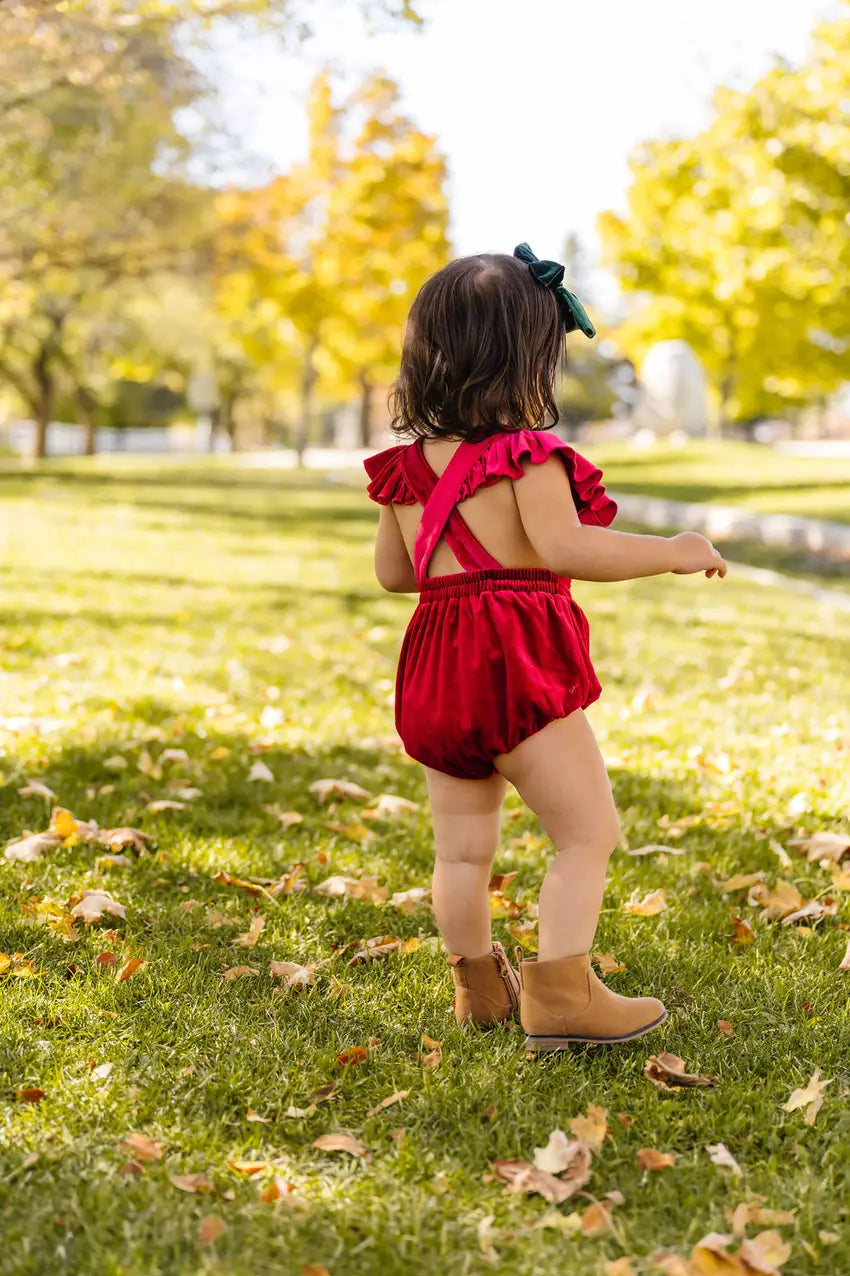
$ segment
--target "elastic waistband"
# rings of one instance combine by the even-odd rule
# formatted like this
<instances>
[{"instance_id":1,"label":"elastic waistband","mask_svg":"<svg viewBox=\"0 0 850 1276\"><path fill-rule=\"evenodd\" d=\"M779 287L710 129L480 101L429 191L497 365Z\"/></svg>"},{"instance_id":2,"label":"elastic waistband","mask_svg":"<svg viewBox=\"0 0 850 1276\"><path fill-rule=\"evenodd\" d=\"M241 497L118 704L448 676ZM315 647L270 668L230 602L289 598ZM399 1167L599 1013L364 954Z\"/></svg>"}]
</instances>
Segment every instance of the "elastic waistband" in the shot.
<instances>
[{"instance_id":1,"label":"elastic waistband","mask_svg":"<svg viewBox=\"0 0 850 1276\"><path fill-rule=\"evenodd\" d=\"M421 585L419 603L427 603L467 595L506 590L511 591L528 591L570 595L570 580L544 568L505 568L458 572L426 579Z\"/></svg>"}]
</instances>

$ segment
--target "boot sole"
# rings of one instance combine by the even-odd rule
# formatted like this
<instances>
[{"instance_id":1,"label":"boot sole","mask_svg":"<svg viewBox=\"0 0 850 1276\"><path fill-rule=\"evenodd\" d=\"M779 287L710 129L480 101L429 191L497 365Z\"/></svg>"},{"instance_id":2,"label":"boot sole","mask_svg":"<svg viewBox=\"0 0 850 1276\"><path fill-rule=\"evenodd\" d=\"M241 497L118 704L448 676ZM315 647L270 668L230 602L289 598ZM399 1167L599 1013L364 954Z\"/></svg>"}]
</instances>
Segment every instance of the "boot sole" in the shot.
<instances>
[{"instance_id":1,"label":"boot sole","mask_svg":"<svg viewBox=\"0 0 850 1276\"><path fill-rule=\"evenodd\" d=\"M615 1036L567 1035L544 1036L527 1035L525 1042L526 1049L541 1052L555 1052L566 1049L570 1044L614 1044L627 1042L641 1037L652 1031L664 1023L667 1018L667 1010L656 1020L627 1034Z\"/></svg>"}]
</instances>

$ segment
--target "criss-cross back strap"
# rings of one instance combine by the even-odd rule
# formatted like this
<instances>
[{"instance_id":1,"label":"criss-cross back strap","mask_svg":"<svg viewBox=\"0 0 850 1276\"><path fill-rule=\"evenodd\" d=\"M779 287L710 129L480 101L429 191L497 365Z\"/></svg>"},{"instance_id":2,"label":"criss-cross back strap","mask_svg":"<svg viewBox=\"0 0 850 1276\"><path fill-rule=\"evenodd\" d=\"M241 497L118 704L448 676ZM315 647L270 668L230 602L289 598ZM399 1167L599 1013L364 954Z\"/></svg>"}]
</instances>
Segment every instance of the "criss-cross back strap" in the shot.
<instances>
[{"instance_id":1,"label":"criss-cross back strap","mask_svg":"<svg viewBox=\"0 0 850 1276\"><path fill-rule=\"evenodd\" d=\"M479 542L456 508L460 489L472 466L491 441L490 437L476 442L464 441L459 445L442 475L434 481L434 474L422 455L422 467L409 466L408 476L423 507L423 513L414 545L414 568L419 587L426 578L429 562L438 543L444 535L448 545L464 570L498 569L502 566ZM430 490L425 490L427 484L431 484Z\"/></svg>"}]
</instances>

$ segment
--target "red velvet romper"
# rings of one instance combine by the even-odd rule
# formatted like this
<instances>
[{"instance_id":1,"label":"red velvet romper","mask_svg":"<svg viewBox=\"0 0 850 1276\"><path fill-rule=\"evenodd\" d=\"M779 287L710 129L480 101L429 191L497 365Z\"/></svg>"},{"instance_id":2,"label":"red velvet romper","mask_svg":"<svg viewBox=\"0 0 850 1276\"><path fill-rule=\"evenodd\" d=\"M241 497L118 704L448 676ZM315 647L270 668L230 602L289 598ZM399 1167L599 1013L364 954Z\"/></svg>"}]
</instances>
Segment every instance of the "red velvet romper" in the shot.
<instances>
[{"instance_id":1,"label":"red velvet romper","mask_svg":"<svg viewBox=\"0 0 850 1276\"><path fill-rule=\"evenodd\" d=\"M414 565L420 597L403 639L396 680L395 723L407 754L429 767L460 778L486 778L497 772L492 758L508 751L549 723L593 702L602 692L590 660L588 621L571 596L569 580L546 568L503 568L478 541L455 506L478 490L502 479L521 479L523 462L542 463L556 453L565 464L581 523L608 526L616 514L616 504L605 494L601 472L551 432L524 429L459 444L442 476L437 477L426 458L420 441L387 449L365 460L370 498L380 504L422 504L423 513L415 544ZM464 571L428 578L428 562L443 536Z\"/></svg>"}]
</instances>

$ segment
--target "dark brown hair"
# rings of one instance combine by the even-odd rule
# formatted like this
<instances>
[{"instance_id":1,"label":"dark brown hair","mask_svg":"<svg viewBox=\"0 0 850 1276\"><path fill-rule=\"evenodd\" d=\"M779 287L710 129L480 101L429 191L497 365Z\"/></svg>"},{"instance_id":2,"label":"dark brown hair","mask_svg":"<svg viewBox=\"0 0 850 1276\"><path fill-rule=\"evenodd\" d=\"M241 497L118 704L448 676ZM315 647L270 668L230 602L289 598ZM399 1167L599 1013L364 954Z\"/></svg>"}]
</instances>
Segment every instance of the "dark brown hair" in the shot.
<instances>
[{"instance_id":1,"label":"dark brown hair","mask_svg":"<svg viewBox=\"0 0 850 1276\"><path fill-rule=\"evenodd\" d=\"M498 254L458 258L433 275L421 288L409 313L399 373L390 398L393 432L402 437L478 439L492 433L557 423L559 416L554 394L556 376L565 351L565 326L554 294L535 281L526 265L514 257Z\"/></svg>"}]
</instances>

